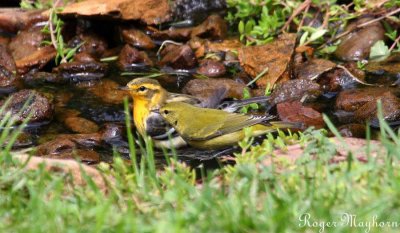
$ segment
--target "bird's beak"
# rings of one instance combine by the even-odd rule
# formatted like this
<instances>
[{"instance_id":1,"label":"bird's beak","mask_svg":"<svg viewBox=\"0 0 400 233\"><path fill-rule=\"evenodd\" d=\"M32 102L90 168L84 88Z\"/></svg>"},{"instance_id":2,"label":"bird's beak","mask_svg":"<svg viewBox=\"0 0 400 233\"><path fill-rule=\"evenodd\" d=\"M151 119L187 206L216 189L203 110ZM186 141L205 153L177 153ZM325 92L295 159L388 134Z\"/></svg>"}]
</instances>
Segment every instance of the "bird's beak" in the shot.
<instances>
[{"instance_id":1,"label":"bird's beak","mask_svg":"<svg viewBox=\"0 0 400 233\"><path fill-rule=\"evenodd\" d=\"M129 91L129 88L126 86L121 86L116 89L120 90Z\"/></svg>"},{"instance_id":2,"label":"bird's beak","mask_svg":"<svg viewBox=\"0 0 400 233\"><path fill-rule=\"evenodd\" d=\"M158 113L160 113L160 109L155 109L151 110L151 112Z\"/></svg>"}]
</instances>

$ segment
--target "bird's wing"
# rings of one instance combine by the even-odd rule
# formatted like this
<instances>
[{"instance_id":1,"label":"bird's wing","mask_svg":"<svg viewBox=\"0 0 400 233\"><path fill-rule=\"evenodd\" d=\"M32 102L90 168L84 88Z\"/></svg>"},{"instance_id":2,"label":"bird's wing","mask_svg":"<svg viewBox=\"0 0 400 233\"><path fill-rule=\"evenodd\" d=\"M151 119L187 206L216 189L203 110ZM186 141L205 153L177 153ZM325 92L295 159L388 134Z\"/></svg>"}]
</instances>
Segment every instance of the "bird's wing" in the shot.
<instances>
[{"instance_id":1,"label":"bird's wing","mask_svg":"<svg viewBox=\"0 0 400 233\"><path fill-rule=\"evenodd\" d=\"M193 123L191 127L179 127L185 129L185 132L180 132L183 137L189 140L206 140L214 138L222 135L231 133L253 125L258 124L265 121L269 119L269 116L262 116L246 115L230 113L221 112L220 116L214 116L211 118L205 119L205 117L197 118L200 122L197 124L192 120Z\"/></svg>"},{"instance_id":2,"label":"bird's wing","mask_svg":"<svg viewBox=\"0 0 400 233\"><path fill-rule=\"evenodd\" d=\"M170 93L172 92L168 93L168 97L166 101L166 103L177 102L182 102L187 103L192 105L196 105L201 103L201 101L197 98L193 96L189 95L174 93Z\"/></svg>"}]
</instances>

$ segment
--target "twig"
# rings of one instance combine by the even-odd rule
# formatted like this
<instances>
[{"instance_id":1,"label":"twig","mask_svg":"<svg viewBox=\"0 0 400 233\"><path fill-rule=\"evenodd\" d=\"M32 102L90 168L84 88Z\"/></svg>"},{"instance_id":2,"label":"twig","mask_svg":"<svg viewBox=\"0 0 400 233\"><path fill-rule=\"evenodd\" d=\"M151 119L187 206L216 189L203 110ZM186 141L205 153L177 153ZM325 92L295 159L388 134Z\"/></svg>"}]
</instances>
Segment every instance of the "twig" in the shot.
<instances>
[{"instance_id":1,"label":"twig","mask_svg":"<svg viewBox=\"0 0 400 233\"><path fill-rule=\"evenodd\" d=\"M389 52L393 52L392 51L400 41L400 34L394 41L394 42L389 49Z\"/></svg>"},{"instance_id":2,"label":"twig","mask_svg":"<svg viewBox=\"0 0 400 233\"><path fill-rule=\"evenodd\" d=\"M289 26L290 24L297 15L298 15L311 4L312 1L311 0L307 0L303 2L303 3L299 5L286 22L284 26L282 27L281 32L285 31Z\"/></svg>"},{"instance_id":3,"label":"twig","mask_svg":"<svg viewBox=\"0 0 400 233\"><path fill-rule=\"evenodd\" d=\"M310 3L306 8L301 20L298 27L298 33L303 25L305 18L306 17L310 7Z\"/></svg>"},{"instance_id":4,"label":"twig","mask_svg":"<svg viewBox=\"0 0 400 233\"><path fill-rule=\"evenodd\" d=\"M381 21L381 20L398 13L400 12L400 8L397 9L386 14L382 16L375 19L373 19L364 23L357 25L354 29L344 32L340 34L334 38L333 38L319 47L320 48L327 44L331 43L343 37L356 30L364 27L376 22Z\"/></svg>"},{"instance_id":5,"label":"twig","mask_svg":"<svg viewBox=\"0 0 400 233\"><path fill-rule=\"evenodd\" d=\"M326 11L323 22L322 27L324 29L328 27L330 15L329 6L328 6L326 10Z\"/></svg>"}]
</instances>

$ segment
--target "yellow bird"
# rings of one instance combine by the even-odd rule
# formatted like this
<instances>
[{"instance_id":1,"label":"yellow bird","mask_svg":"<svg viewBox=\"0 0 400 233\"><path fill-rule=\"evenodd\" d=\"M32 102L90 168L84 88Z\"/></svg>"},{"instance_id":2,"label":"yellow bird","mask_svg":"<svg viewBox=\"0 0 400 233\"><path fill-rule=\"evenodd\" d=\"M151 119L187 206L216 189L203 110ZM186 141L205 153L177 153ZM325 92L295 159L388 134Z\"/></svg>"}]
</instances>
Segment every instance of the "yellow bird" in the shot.
<instances>
[{"instance_id":1,"label":"yellow bird","mask_svg":"<svg viewBox=\"0 0 400 233\"><path fill-rule=\"evenodd\" d=\"M300 128L300 123L281 122L277 121L273 122L265 122L272 118L269 116L260 116L231 113L216 109L199 108L189 104L181 102L173 102L165 105L160 109L160 113L177 131L182 138L190 145L195 148L204 149L220 149L235 145L245 137L245 133L242 129L246 127L251 127L252 136L258 136L284 128Z\"/></svg>"},{"instance_id":2,"label":"yellow bird","mask_svg":"<svg viewBox=\"0 0 400 233\"><path fill-rule=\"evenodd\" d=\"M156 147L161 148L161 147L168 148L172 147L177 148L187 145L187 143L180 136L176 134L175 129L169 125L159 113L160 108L167 104L175 102L181 102L202 107L214 107L212 106L204 106L200 100L193 96L182 94L173 93L169 92L162 87L157 80L146 78L136 78L129 82L123 90L128 90L133 99L133 116L135 126L141 136L145 137L146 135L152 138ZM250 103L255 103L266 102L267 97L256 97L246 100L228 101L221 104L224 111L233 112Z\"/></svg>"}]
</instances>

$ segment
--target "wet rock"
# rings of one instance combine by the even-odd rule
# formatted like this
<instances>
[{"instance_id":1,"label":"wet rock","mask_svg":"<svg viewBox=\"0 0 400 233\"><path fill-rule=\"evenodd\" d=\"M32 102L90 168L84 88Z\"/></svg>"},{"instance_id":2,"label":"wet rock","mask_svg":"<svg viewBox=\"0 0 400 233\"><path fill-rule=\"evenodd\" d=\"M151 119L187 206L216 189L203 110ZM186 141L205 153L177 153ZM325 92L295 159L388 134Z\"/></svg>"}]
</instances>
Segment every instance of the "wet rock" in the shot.
<instances>
[{"instance_id":1,"label":"wet rock","mask_svg":"<svg viewBox=\"0 0 400 233\"><path fill-rule=\"evenodd\" d=\"M74 142L80 147L87 148L91 148L96 147L101 145L101 135L97 133L93 133L89 134L78 134L64 135L60 135L68 138Z\"/></svg>"},{"instance_id":2,"label":"wet rock","mask_svg":"<svg viewBox=\"0 0 400 233\"><path fill-rule=\"evenodd\" d=\"M90 133L94 133L98 131L100 129L99 128L97 124L91 121L81 117L69 117L65 119L64 123L67 128L72 131L76 133L81 133L85 134Z\"/></svg>"},{"instance_id":3,"label":"wet rock","mask_svg":"<svg viewBox=\"0 0 400 233\"><path fill-rule=\"evenodd\" d=\"M304 125L308 127L313 126L316 128L323 128L325 125L324 120L323 122L322 114L319 112L310 107L304 106L301 102L297 101L292 101L294 102L285 102L277 104L277 110L279 117L282 121L295 122L300 122L304 124Z\"/></svg>"},{"instance_id":4,"label":"wet rock","mask_svg":"<svg viewBox=\"0 0 400 233\"><path fill-rule=\"evenodd\" d=\"M0 65L0 94L5 94L13 92L17 89L18 84L18 80L15 74L10 71L4 67L5 66Z\"/></svg>"},{"instance_id":5,"label":"wet rock","mask_svg":"<svg viewBox=\"0 0 400 233\"><path fill-rule=\"evenodd\" d=\"M43 47L39 48L35 51L29 55L23 58L16 60L16 62L17 72L20 74L24 74L28 72L32 69L42 69L45 65L51 61L56 57L56 53L55 49L51 46L45 46L47 47Z\"/></svg>"},{"instance_id":6,"label":"wet rock","mask_svg":"<svg viewBox=\"0 0 400 233\"><path fill-rule=\"evenodd\" d=\"M333 70L328 72L322 75L318 82L321 86L324 91L332 92L336 92L347 89L354 89L359 83L355 80L353 76L349 75L349 73L342 69L335 69Z\"/></svg>"},{"instance_id":7,"label":"wet rock","mask_svg":"<svg viewBox=\"0 0 400 233\"><path fill-rule=\"evenodd\" d=\"M374 102L379 98L386 92L390 90L386 88L363 88L361 89L357 89L347 90L341 91L337 97L335 104L335 109L338 110L348 111L349 112L354 111L358 109L365 104L369 102ZM395 91L394 89L391 91Z\"/></svg>"},{"instance_id":8,"label":"wet rock","mask_svg":"<svg viewBox=\"0 0 400 233\"><path fill-rule=\"evenodd\" d=\"M174 69L190 69L194 68L197 64L197 61L195 55L193 51L190 47L189 45L183 45L181 46L170 46L175 48L173 49L168 49L167 51L160 62L160 66L168 66Z\"/></svg>"},{"instance_id":9,"label":"wet rock","mask_svg":"<svg viewBox=\"0 0 400 233\"><path fill-rule=\"evenodd\" d=\"M390 85L394 83L399 84L400 74L400 55L397 53L393 53L393 54L384 60L382 61L373 62L369 62L365 67L365 69L369 77L368 78L368 82L383 84Z\"/></svg>"},{"instance_id":10,"label":"wet rock","mask_svg":"<svg viewBox=\"0 0 400 233\"><path fill-rule=\"evenodd\" d=\"M292 75L292 66L296 40L296 34L284 34L273 42L264 45L243 47L239 49L239 57L240 63L244 70L253 77L255 77L266 69L269 71L256 81L257 85L260 87L266 87L268 84L273 85L279 81L281 82L289 79Z\"/></svg>"},{"instance_id":11,"label":"wet rock","mask_svg":"<svg viewBox=\"0 0 400 233\"><path fill-rule=\"evenodd\" d=\"M21 30L28 28L37 23L47 21L48 17L42 14L43 10L28 10L28 11L18 8L0 8L0 29L8 32L15 33Z\"/></svg>"},{"instance_id":12,"label":"wet rock","mask_svg":"<svg viewBox=\"0 0 400 233\"><path fill-rule=\"evenodd\" d=\"M146 49L151 49L155 48L155 45L151 39L151 38L141 31L137 29L132 28L130 29L122 29L122 32L121 32L123 40L127 43L135 47Z\"/></svg>"},{"instance_id":13,"label":"wet rock","mask_svg":"<svg viewBox=\"0 0 400 233\"><path fill-rule=\"evenodd\" d=\"M76 36L69 41L68 44L69 47L74 48L80 45L81 45L78 50L78 52L84 52L89 54L95 57L101 57L101 56L106 50L108 46L106 40L98 35L93 33L85 33Z\"/></svg>"},{"instance_id":14,"label":"wet rock","mask_svg":"<svg viewBox=\"0 0 400 233\"><path fill-rule=\"evenodd\" d=\"M365 125L361 124L345 124L347 125L343 125L338 128L339 133L344 137L352 137L361 138L365 138L366 130L366 129Z\"/></svg>"},{"instance_id":15,"label":"wet rock","mask_svg":"<svg viewBox=\"0 0 400 233\"><path fill-rule=\"evenodd\" d=\"M74 55L74 61L79 62L96 62L97 60L90 54L86 52L81 52Z\"/></svg>"},{"instance_id":16,"label":"wet rock","mask_svg":"<svg viewBox=\"0 0 400 233\"><path fill-rule=\"evenodd\" d=\"M198 98L202 101L202 105L205 107L214 108L224 99L230 98L241 99L243 96L243 89L247 88L245 84L239 83L231 79L219 78L221 79L195 79L188 82L183 89L183 93L189 94L194 96Z\"/></svg>"},{"instance_id":17,"label":"wet rock","mask_svg":"<svg viewBox=\"0 0 400 233\"><path fill-rule=\"evenodd\" d=\"M48 36L41 32L42 28L40 27L35 27L25 30L21 31L14 37L12 39L8 46L8 48L12 55L15 61L28 57L33 53L35 53L39 48L44 40L49 39Z\"/></svg>"},{"instance_id":18,"label":"wet rock","mask_svg":"<svg viewBox=\"0 0 400 233\"><path fill-rule=\"evenodd\" d=\"M178 1L173 1L171 9L174 21L178 21L186 19L197 21L200 21L207 17L210 13L222 11L226 8L226 0L176 0Z\"/></svg>"},{"instance_id":19,"label":"wet rock","mask_svg":"<svg viewBox=\"0 0 400 233\"><path fill-rule=\"evenodd\" d=\"M191 38L195 37L206 38L214 40L218 40L223 39L226 37L227 31L227 24L223 18L221 16L217 15L210 15L205 21L193 29L191 33Z\"/></svg>"},{"instance_id":20,"label":"wet rock","mask_svg":"<svg viewBox=\"0 0 400 233\"><path fill-rule=\"evenodd\" d=\"M44 83L60 84L65 83L65 82L66 81L56 74L47 72L30 72L21 77L26 84L33 86L40 85Z\"/></svg>"},{"instance_id":21,"label":"wet rock","mask_svg":"<svg viewBox=\"0 0 400 233\"><path fill-rule=\"evenodd\" d=\"M36 155L45 157L49 158L68 159L76 159L80 160L85 163L89 163L91 164L100 162L100 157L97 153L93 151L88 148L79 148L80 145L74 141L70 135L60 136L53 140L42 144L37 147Z\"/></svg>"},{"instance_id":22,"label":"wet rock","mask_svg":"<svg viewBox=\"0 0 400 233\"><path fill-rule=\"evenodd\" d=\"M57 73L61 77L65 80L68 80L72 82L86 81L95 80L103 78L106 74L108 70L107 64L98 62L82 62L75 61L67 63L63 63L57 67L52 70Z\"/></svg>"},{"instance_id":23,"label":"wet rock","mask_svg":"<svg viewBox=\"0 0 400 233\"><path fill-rule=\"evenodd\" d=\"M108 80L103 80L95 85L91 87L88 88L88 90L99 98L106 103L115 104L122 104L124 99L125 98L129 98L129 95L126 91L117 89L121 86L117 83L111 80L106 79Z\"/></svg>"},{"instance_id":24,"label":"wet rock","mask_svg":"<svg viewBox=\"0 0 400 233\"><path fill-rule=\"evenodd\" d=\"M143 70L153 66L153 63L145 52L137 50L137 49L127 44L122 49L118 57L117 65L120 70L127 71Z\"/></svg>"},{"instance_id":25,"label":"wet rock","mask_svg":"<svg viewBox=\"0 0 400 233\"><path fill-rule=\"evenodd\" d=\"M170 27L169 29L160 31L154 31L151 35L151 37L157 40L163 41L166 40L181 41L185 41L189 39L192 32L193 28L182 28Z\"/></svg>"},{"instance_id":26,"label":"wet rock","mask_svg":"<svg viewBox=\"0 0 400 233\"><path fill-rule=\"evenodd\" d=\"M19 149L29 147L33 145L34 144L34 140L31 134L30 134L26 132L21 132L18 136L15 141L13 141L12 149ZM7 141L3 144L6 145L10 143Z\"/></svg>"},{"instance_id":27,"label":"wet rock","mask_svg":"<svg viewBox=\"0 0 400 233\"><path fill-rule=\"evenodd\" d=\"M10 101L7 106L5 111L10 111L16 119L16 123L21 123L25 119L31 114L29 122L33 123L34 122L45 122L51 120L54 112L54 107L52 102L48 97L38 91L26 89L15 93L10 96ZM4 100L0 102L0 106L4 106L5 102ZM27 107L23 108L26 102Z\"/></svg>"},{"instance_id":28,"label":"wet rock","mask_svg":"<svg viewBox=\"0 0 400 233\"><path fill-rule=\"evenodd\" d=\"M270 103L274 105L283 102L298 100L302 102L312 101L319 97L323 93L319 84L311 80L303 79L295 79L293 80L289 80L277 86L271 94L270 97L271 98Z\"/></svg>"},{"instance_id":29,"label":"wet rock","mask_svg":"<svg viewBox=\"0 0 400 233\"><path fill-rule=\"evenodd\" d=\"M237 38L231 39L226 39L221 41L211 42L210 41L199 38L194 38L189 41L189 44L193 50L195 50L196 57L203 57L205 54L210 53L227 52L225 53L232 52L236 52L236 54L243 45Z\"/></svg>"},{"instance_id":30,"label":"wet rock","mask_svg":"<svg viewBox=\"0 0 400 233\"><path fill-rule=\"evenodd\" d=\"M8 51L6 46L2 45L0 45L0 65L2 66L6 69L11 72L16 72L16 67L15 62L13 58L9 52Z\"/></svg>"},{"instance_id":31,"label":"wet rock","mask_svg":"<svg viewBox=\"0 0 400 233\"><path fill-rule=\"evenodd\" d=\"M369 56L370 50L373 44L378 41L385 39L385 31L383 27L379 21L371 24L366 27L360 29L356 29L357 25L359 25L374 19L369 17L361 18L347 26L346 31L354 31L349 34L343 37L335 52L335 56L340 59L346 61L367 59Z\"/></svg>"},{"instance_id":32,"label":"wet rock","mask_svg":"<svg viewBox=\"0 0 400 233\"><path fill-rule=\"evenodd\" d=\"M197 73L200 74L204 75L208 77L217 77L222 76L226 73L226 69L224 65L220 62L215 60L210 59L206 59L201 62L199 68L197 69Z\"/></svg>"},{"instance_id":33,"label":"wet rock","mask_svg":"<svg viewBox=\"0 0 400 233\"><path fill-rule=\"evenodd\" d=\"M56 111L56 116L55 114L56 119L60 122L65 122L66 119L72 117L78 117L80 114L80 112L74 109L65 108L62 104L62 106L57 106Z\"/></svg>"},{"instance_id":34,"label":"wet rock","mask_svg":"<svg viewBox=\"0 0 400 233\"><path fill-rule=\"evenodd\" d=\"M141 1L121 0L88 0L68 5L64 8L60 15L65 16L96 16L104 18L110 18L126 20L140 20L147 24L159 24L171 20L169 0L145 0Z\"/></svg>"},{"instance_id":35,"label":"wet rock","mask_svg":"<svg viewBox=\"0 0 400 233\"><path fill-rule=\"evenodd\" d=\"M41 32L42 27L35 27L22 31L20 31L11 41L8 46L8 48L14 59L18 73L22 74L26 73L33 68L41 69L50 61L55 58L56 52L54 48L50 46L41 47L44 40L49 40L48 36Z\"/></svg>"},{"instance_id":36,"label":"wet rock","mask_svg":"<svg viewBox=\"0 0 400 233\"><path fill-rule=\"evenodd\" d=\"M377 123L377 99L381 100L382 104L382 111L384 119L390 122L395 122L400 120L400 99L391 92L386 90L382 95L375 99L366 103L359 108L355 112L355 119L359 122L371 121L375 119Z\"/></svg>"},{"instance_id":37,"label":"wet rock","mask_svg":"<svg viewBox=\"0 0 400 233\"><path fill-rule=\"evenodd\" d=\"M100 132L101 136L101 139L107 143L111 144L120 143L125 140L123 140L123 139L126 134L126 131L124 125L120 124L110 123L108 123L104 125Z\"/></svg>"},{"instance_id":38,"label":"wet rock","mask_svg":"<svg viewBox=\"0 0 400 233\"><path fill-rule=\"evenodd\" d=\"M306 79L313 80L317 79L320 75L326 72L331 70L336 67L336 64L328 60L322 59L312 59L308 61L297 66L296 67L296 71L297 78L302 79Z\"/></svg>"}]
</instances>

